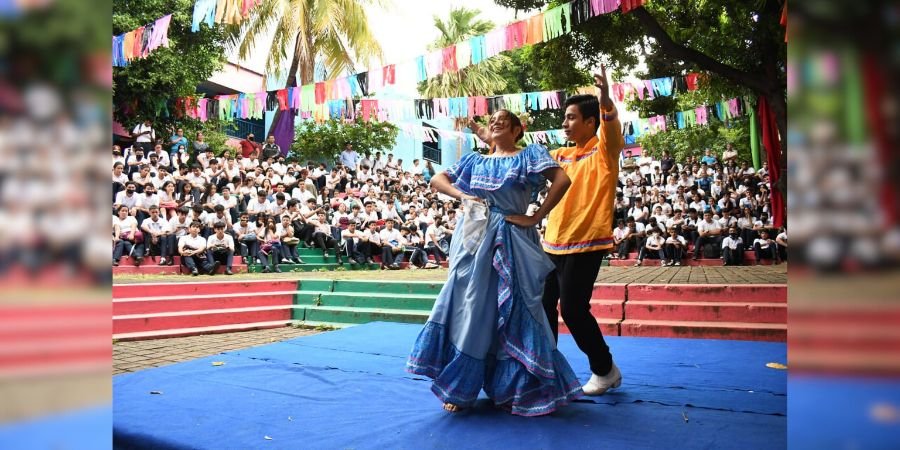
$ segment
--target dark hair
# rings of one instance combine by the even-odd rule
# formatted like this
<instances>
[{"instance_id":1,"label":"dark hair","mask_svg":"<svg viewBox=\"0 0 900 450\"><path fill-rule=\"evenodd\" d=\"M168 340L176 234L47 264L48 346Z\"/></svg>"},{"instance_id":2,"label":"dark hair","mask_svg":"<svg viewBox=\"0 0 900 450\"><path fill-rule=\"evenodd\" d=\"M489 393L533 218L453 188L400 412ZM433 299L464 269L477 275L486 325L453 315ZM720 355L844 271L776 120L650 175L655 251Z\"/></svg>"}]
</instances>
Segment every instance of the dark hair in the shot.
<instances>
[{"instance_id":1,"label":"dark hair","mask_svg":"<svg viewBox=\"0 0 900 450\"><path fill-rule=\"evenodd\" d=\"M197 227L199 228L203 226L199 220L195 220L191 222L189 226L192 227Z\"/></svg>"},{"instance_id":2,"label":"dark hair","mask_svg":"<svg viewBox=\"0 0 900 450\"><path fill-rule=\"evenodd\" d=\"M225 209L223 205L219 204L217 205L215 205L214 210L216 212L224 212Z\"/></svg>"},{"instance_id":3,"label":"dark hair","mask_svg":"<svg viewBox=\"0 0 900 450\"><path fill-rule=\"evenodd\" d=\"M590 95L575 95L567 98L564 104L564 108L574 105L577 106L583 120L590 118L595 118L595 133L599 128L601 123L600 118L600 108L599 101L596 96Z\"/></svg>"},{"instance_id":4,"label":"dark hair","mask_svg":"<svg viewBox=\"0 0 900 450\"><path fill-rule=\"evenodd\" d=\"M223 229L227 226L226 225L225 223L221 221L218 221L214 224L213 228L217 230L219 229Z\"/></svg>"},{"instance_id":5,"label":"dark hair","mask_svg":"<svg viewBox=\"0 0 900 450\"><path fill-rule=\"evenodd\" d=\"M506 109L500 109L493 114L496 114L500 112L506 112L510 120L512 127L520 127L520 132L515 138L516 143L524 137L524 128L519 117L510 111Z\"/></svg>"}]
</instances>

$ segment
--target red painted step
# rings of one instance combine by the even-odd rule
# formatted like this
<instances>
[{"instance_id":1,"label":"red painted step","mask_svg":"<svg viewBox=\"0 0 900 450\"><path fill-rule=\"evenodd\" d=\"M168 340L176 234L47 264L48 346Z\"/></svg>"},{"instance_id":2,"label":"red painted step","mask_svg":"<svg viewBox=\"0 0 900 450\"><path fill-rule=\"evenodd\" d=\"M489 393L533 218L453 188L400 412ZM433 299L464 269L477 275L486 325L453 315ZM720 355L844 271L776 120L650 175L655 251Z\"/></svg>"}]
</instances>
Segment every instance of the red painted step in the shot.
<instances>
[{"instance_id":1,"label":"red painted step","mask_svg":"<svg viewBox=\"0 0 900 450\"><path fill-rule=\"evenodd\" d=\"M597 318L597 322L601 331L604 336L616 336L620 335L620 319L615 319ZM558 321L558 329L559 333L568 334L572 334L561 318Z\"/></svg>"},{"instance_id":2,"label":"red painted step","mask_svg":"<svg viewBox=\"0 0 900 450\"><path fill-rule=\"evenodd\" d=\"M147 283L125 284L112 284L112 295L114 299L144 297L179 296L228 294L297 291L297 280L264 280L242 281L230 281L221 277L213 278L207 276L196 281L173 283Z\"/></svg>"},{"instance_id":3,"label":"red painted step","mask_svg":"<svg viewBox=\"0 0 900 450\"><path fill-rule=\"evenodd\" d=\"M151 314L156 313L218 309L226 309L267 306L293 305L294 291L288 291L283 293L247 293L160 297L126 298L113 300L113 315Z\"/></svg>"},{"instance_id":4,"label":"red painted step","mask_svg":"<svg viewBox=\"0 0 900 450\"><path fill-rule=\"evenodd\" d=\"M686 259L681 262L681 267L713 266L723 266L722 260L718 259L702 259L698 260ZM623 260L613 259L609 261L609 265L615 267L633 267L637 263L637 259L627 259ZM660 267L660 260L645 259L640 266L649 267ZM672 266L672 268L676 268L679 266Z\"/></svg>"},{"instance_id":5,"label":"red painted step","mask_svg":"<svg viewBox=\"0 0 900 450\"><path fill-rule=\"evenodd\" d=\"M783 303L713 302L642 301L641 301L628 301L625 307L625 317L629 319L642 320L721 322L770 323L785 324L787 319L787 304Z\"/></svg>"},{"instance_id":6,"label":"red painted step","mask_svg":"<svg viewBox=\"0 0 900 450\"><path fill-rule=\"evenodd\" d=\"M787 303L787 284L737 284L733 285L719 284L630 284L627 289L628 301L689 301L712 302L746 302Z\"/></svg>"},{"instance_id":7,"label":"red painted step","mask_svg":"<svg viewBox=\"0 0 900 450\"><path fill-rule=\"evenodd\" d=\"M627 283L596 283L593 288L592 295L592 299L605 299L622 300L626 299L626 293Z\"/></svg>"},{"instance_id":8,"label":"red painted step","mask_svg":"<svg viewBox=\"0 0 900 450\"><path fill-rule=\"evenodd\" d=\"M260 322L283 321L287 322L291 320L291 307L268 306L270 307L240 308L151 314L145 314L113 316L113 334L130 333L172 329L205 327Z\"/></svg>"},{"instance_id":9,"label":"red painted step","mask_svg":"<svg viewBox=\"0 0 900 450\"><path fill-rule=\"evenodd\" d=\"M112 268L113 276L122 275L133 275L137 274L152 275L175 275L179 274L179 265L166 266L162 266L154 264L148 264L146 262L140 266L128 265L122 265ZM240 264L233 264L232 269L233 273L246 273L248 270L246 265ZM182 267L180 275L190 276L190 271L186 267ZM224 274L226 267L222 266L217 270L217 274ZM208 276L202 270L199 276Z\"/></svg>"},{"instance_id":10,"label":"red painted step","mask_svg":"<svg viewBox=\"0 0 900 450\"><path fill-rule=\"evenodd\" d=\"M626 319L620 324L621 336L629 336L716 339L785 342L787 328L786 324L759 324L735 322L664 321L656 320L640 320Z\"/></svg>"}]
</instances>

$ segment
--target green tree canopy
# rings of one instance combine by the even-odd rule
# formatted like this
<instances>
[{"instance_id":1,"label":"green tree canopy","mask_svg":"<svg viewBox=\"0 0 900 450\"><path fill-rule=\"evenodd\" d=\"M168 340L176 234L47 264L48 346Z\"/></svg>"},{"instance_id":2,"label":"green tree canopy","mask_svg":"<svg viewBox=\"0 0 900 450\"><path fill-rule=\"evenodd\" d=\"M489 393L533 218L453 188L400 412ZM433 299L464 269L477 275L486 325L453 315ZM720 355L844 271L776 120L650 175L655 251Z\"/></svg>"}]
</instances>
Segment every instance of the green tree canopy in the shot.
<instances>
[{"instance_id":1,"label":"green tree canopy","mask_svg":"<svg viewBox=\"0 0 900 450\"><path fill-rule=\"evenodd\" d=\"M348 122L332 119L322 123L317 123L313 121L305 121L296 127L295 140L292 146L292 153L289 159L297 162L318 161L333 163L347 143L351 143L357 152L362 154L390 150L395 144L399 129L394 125L388 122L365 122L359 119L353 122Z\"/></svg>"},{"instance_id":2,"label":"green tree canopy","mask_svg":"<svg viewBox=\"0 0 900 450\"><path fill-rule=\"evenodd\" d=\"M114 92L113 97L114 117L127 126L146 118L168 121L173 120L170 110L166 115L165 103L171 99L195 94L197 86L222 67L225 60L225 44L228 36L236 32L238 27L217 25L212 28L202 25L198 33L190 32L194 0L143 0L139 1L113 0L113 35L130 31L171 13L173 17L168 31L169 47L160 47L146 58L131 61L127 67L113 69Z\"/></svg>"}]
</instances>

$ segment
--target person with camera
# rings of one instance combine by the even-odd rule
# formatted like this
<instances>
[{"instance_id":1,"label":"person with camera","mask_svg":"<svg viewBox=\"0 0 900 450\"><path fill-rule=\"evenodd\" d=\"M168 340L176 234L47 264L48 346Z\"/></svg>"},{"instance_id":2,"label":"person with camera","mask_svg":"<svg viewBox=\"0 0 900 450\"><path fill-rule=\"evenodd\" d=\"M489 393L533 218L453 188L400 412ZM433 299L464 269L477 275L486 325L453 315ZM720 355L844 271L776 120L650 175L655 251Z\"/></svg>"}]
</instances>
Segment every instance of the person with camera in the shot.
<instances>
[{"instance_id":1,"label":"person with camera","mask_svg":"<svg viewBox=\"0 0 900 450\"><path fill-rule=\"evenodd\" d=\"M225 264L225 275L233 275L232 268L234 249L234 241L232 236L225 233L226 224L222 221L218 221L213 225L214 233L209 236L206 243L207 255L207 260L214 262L214 268L209 275L213 275L220 264Z\"/></svg>"},{"instance_id":2,"label":"person with camera","mask_svg":"<svg viewBox=\"0 0 900 450\"><path fill-rule=\"evenodd\" d=\"M207 247L208 240L200 236L201 222L198 220L193 220L189 227L189 233L178 240L178 250L184 264L190 269L192 276L198 276L200 268L207 274L212 275L217 271L220 266L220 262L213 262L208 258ZM222 230L224 233L224 226Z\"/></svg>"}]
</instances>

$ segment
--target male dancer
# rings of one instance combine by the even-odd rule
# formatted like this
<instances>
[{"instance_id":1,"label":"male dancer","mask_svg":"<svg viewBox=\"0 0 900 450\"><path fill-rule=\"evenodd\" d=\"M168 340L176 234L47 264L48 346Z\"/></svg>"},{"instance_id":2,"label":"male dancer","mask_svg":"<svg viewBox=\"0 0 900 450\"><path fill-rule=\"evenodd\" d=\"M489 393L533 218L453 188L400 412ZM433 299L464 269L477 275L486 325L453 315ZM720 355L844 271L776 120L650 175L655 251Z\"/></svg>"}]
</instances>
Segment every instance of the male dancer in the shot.
<instances>
[{"instance_id":1,"label":"male dancer","mask_svg":"<svg viewBox=\"0 0 900 450\"><path fill-rule=\"evenodd\" d=\"M604 258L613 245L612 225L613 221L619 154L625 145L616 109L610 97L605 67L601 67L602 75L593 75L600 94L600 99L592 95L577 95L566 99L563 129L569 140L575 143L575 147L564 147L550 152L571 179L571 186L559 204L550 213L542 245L557 268L546 279L543 303L554 337L558 336L557 301L566 326L571 332L578 346L588 357L593 376L583 388L586 395L603 395L608 389L620 386L622 376L615 364L597 323L590 310L590 302L593 286Z\"/></svg>"}]
</instances>

